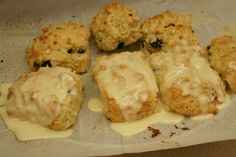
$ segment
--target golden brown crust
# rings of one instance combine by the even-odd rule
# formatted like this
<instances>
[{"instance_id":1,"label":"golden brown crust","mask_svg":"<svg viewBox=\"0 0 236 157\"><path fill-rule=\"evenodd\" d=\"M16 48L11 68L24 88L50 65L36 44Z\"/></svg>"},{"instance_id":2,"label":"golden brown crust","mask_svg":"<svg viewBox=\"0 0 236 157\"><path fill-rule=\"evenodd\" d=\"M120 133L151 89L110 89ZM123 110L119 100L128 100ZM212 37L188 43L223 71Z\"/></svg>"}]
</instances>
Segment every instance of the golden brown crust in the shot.
<instances>
[{"instance_id":1,"label":"golden brown crust","mask_svg":"<svg viewBox=\"0 0 236 157\"><path fill-rule=\"evenodd\" d=\"M29 66L30 71L36 71L42 66L59 66L66 67L70 68L79 73L83 73L88 70L89 60L89 41L90 34L88 29L84 27L84 25L73 22L69 22L65 23L53 25L43 28L43 33L39 36L34 39L32 44L26 48L26 59Z\"/></svg>"},{"instance_id":2,"label":"golden brown crust","mask_svg":"<svg viewBox=\"0 0 236 157\"><path fill-rule=\"evenodd\" d=\"M100 95L105 105L104 109L103 111L106 117L113 122L124 122L126 121L123 114L120 109L118 104L116 103L114 99L109 99L109 98L105 91L104 92L100 92ZM143 118L154 113L159 111L159 109L156 105L160 103L157 100L156 96L152 95L153 96L149 96L149 98L146 102L142 103L142 106L140 110L137 114L137 116L136 120L142 119Z\"/></svg>"},{"instance_id":3,"label":"golden brown crust","mask_svg":"<svg viewBox=\"0 0 236 157\"><path fill-rule=\"evenodd\" d=\"M201 113L202 113L200 105L200 103L197 98L191 95L182 96L182 92L180 89L176 88L173 87L168 89L163 93L162 94L162 98L165 104L168 104L171 109L178 113L182 114L186 116L195 116L200 114ZM216 105L218 104L217 101L213 101L213 103L209 104L208 107L208 113L213 113L213 114L217 113L217 110Z\"/></svg>"},{"instance_id":4,"label":"golden brown crust","mask_svg":"<svg viewBox=\"0 0 236 157\"><path fill-rule=\"evenodd\" d=\"M177 45L189 45L187 46L195 45L199 45L199 40L196 34L193 32L191 24L190 17L187 15L165 11L160 14L145 20L142 26L142 31L144 35L143 38L142 48L144 52L149 53L158 52L161 50L167 50L172 48Z\"/></svg>"},{"instance_id":5,"label":"golden brown crust","mask_svg":"<svg viewBox=\"0 0 236 157\"><path fill-rule=\"evenodd\" d=\"M142 36L141 28L142 20L138 15L137 10L133 9L122 3L110 3L112 4L105 5L98 13L93 19L92 23L91 24L91 31L94 38L99 49L107 51L111 51L133 43L140 39Z\"/></svg>"},{"instance_id":6,"label":"golden brown crust","mask_svg":"<svg viewBox=\"0 0 236 157\"><path fill-rule=\"evenodd\" d=\"M212 41L209 51L209 55L210 53L209 59L211 67L217 71L223 80L229 87L233 92L236 92L236 41L230 36L220 36L222 37L218 37Z\"/></svg>"},{"instance_id":7,"label":"golden brown crust","mask_svg":"<svg viewBox=\"0 0 236 157\"><path fill-rule=\"evenodd\" d=\"M101 91L100 94L101 97L103 102L105 105L103 111L106 117L113 122L122 122L126 121L123 114L122 113L119 107L116 103L114 99L109 98L109 97L105 91Z\"/></svg>"}]
</instances>

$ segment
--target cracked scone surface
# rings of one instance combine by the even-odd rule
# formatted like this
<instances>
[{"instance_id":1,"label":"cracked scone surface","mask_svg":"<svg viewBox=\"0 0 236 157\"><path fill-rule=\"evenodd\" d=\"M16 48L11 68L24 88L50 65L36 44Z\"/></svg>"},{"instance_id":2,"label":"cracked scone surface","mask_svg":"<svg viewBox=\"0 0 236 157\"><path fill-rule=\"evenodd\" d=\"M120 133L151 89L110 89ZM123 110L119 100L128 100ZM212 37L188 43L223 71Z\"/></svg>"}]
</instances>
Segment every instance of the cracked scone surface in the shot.
<instances>
[{"instance_id":1,"label":"cracked scone surface","mask_svg":"<svg viewBox=\"0 0 236 157\"><path fill-rule=\"evenodd\" d=\"M142 50L148 54L151 53L171 49L177 45L199 45L199 40L197 36L192 29L191 23L190 16L184 14L169 12L171 11L165 11L153 17L149 18L145 20L142 26L143 37L143 41L141 46Z\"/></svg>"},{"instance_id":2,"label":"cracked scone surface","mask_svg":"<svg viewBox=\"0 0 236 157\"><path fill-rule=\"evenodd\" d=\"M100 92L100 96L104 104L104 113L107 118L114 122L120 122L137 120L154 113L159 110L159 98L158 96L159 90L156 83L154 74L148 63L144 58L144 54L141 52L123 52L119 54L114 54L110 56L104 56L97 58L92 70L93 77L97 83Z\"/></svg>"},{"instance_id":3,"label":"cracked scone surface","mask_svg":"<svg viewBox=\"0 0 236 157\"><path fill-rule=\"evenodd\" d=\"M154 53L149 57L150 64L155 72L156 77L158 85L160 89L161 98L166 107L175 112L182 114L186 116L193 116L201 114L210 113L217 114L217 106L224 102L226 91L225 93L224 85L219 76L210 66L206 59L201 56L199 51L202 51L202 48L197 46L191 47L181 47L179 46L171 51L166 52Z\"/></svg>"},{"instance_id":4,"label":"cracked scone surface","mask_svg":"<svg viewBox=\"0 0 236 157\"><path fill-rule=\"evenodd\" d=\"M31 45L27 47L26 52L26 59L29 66L30 71L37 71L41 67L50 66L48 67L54 66L58 66L67 67L72 69L78 73L83 73L88 70L89 62L89 43L90 33L88 29L83 25L78 23L72 22L66 22L66 23L51 25L42 29L42 34L34 39Z\"/></svg>"},{"instance_id":5,"label":"cracked scone surface","mask_svg":"<svg viewBox=\"0 0 236 157\"><path fill-rule=\"evenodd\" d=\"M59 67L51 67L53 68L41 67L37 72L33 72L26 74L21 75L12 85L9 89L8 99L7 104L7 112L10 116L40 124L44 126L47 126L55 130L65 130L70 127L75 123L83 98L83 88L82 79L79 75L67 68Z\"/></svg>"},{"instance_id":6,"label":"cracked scone surface","mask_svg":"<svg viewBox=\"0 0 236 157\"><path fill-rule=\"evenodd\" d=\"M126 5L122 3L110 3L112 4L105 5L97 14L93 19L91 25L91 31L94 38L99 49L106 51L110 51L114 50L118 48L119 49L125 46L133 43L140 39L142 36L141 28L142 22L142 20L135 9L131 8Z\"/></svg>"},{"instance_id":7,"label":"cracked scone surface","mask_svg":"<svg viewBox=\"0 0 236 157\"><path fill-rule=\"evenodd\" d=\"M209 58L210 64L212 67L214 69L219 73L221 77L230 89L234 92L236 92L236 41L233 37L224 35L226 36L221 36L214 39L211 43L209 50L208 49L209 54Z\"/></svg>"}]
</instances>

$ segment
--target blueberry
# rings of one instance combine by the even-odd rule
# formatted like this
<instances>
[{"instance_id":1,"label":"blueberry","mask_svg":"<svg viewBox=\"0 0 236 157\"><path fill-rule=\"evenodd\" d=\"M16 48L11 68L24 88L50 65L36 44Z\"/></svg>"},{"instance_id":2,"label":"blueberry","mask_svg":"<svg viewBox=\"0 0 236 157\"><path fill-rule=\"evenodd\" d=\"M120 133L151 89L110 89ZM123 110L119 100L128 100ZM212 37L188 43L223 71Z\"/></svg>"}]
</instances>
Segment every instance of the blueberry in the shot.
<instances>
[{"instance_id":1,"label":"blueberry","mask_svg":"<svg viewBox=\"0 0 236 157\"><path fill-rule=\"evenodd\" d=\"M166 28L171 26L175 27L176 26L172 23L171 23L168 25L163 27Z\"/></svg>"},{"instance_id":2,"label":"blueberry","mask_svg":"<svg viewBox=\"0 0 236 157\"><path fill-rule=\"evenodd\" d=\"M34 62L33 66L37 68L41 67L40 66L40 64L39 64L35 62Z\"/></svg>"},{"instance_id":3,"label":"blueberry","mask_svg":"<svg viewBox=\"0 0 236 157\"><path fill-rule=\"evenodd\" d=\"M117 49L122 49L124 47L125 43L124 42L120 42L117 47Z\"/></svg>"},{"instance_id":4,"label":"blueberry","mask_svg":"<svg viewBox=\"0 0 236 157\"><path fill-rule=\"evenodd\" d=\"M77 52L77 53L82 54L86 51L85 50L80 48Z\"/></svg>"},{"instance_id":5,"label":"blueberry","mask_svg":"<svg viewBox=\"0 0 236 157\"><path fill-rule=\"evenodd\" d=\"M52 67L52 65L50 61L51 60L47 60L45 61L40 65L43 67Z\"/></svg>"},{"instance_id":6,"label":"blueberry","mask_svg":"<svg viewBox=\"0 0 236 157\"><path fill-rule=\"evenodd\" d=\"M159 48L159 49L162 48L163 41L159 39L155 39L157 40L153 42L152 41L151 46L156 49Z\"/></svg>"},{"instance_id":7,"label":"blueberry","mask_svg":"<svg viewBox=\"0 0 236 157\"><path fill-rule=\"evenodd\" d=\"M211 47L209 44L207 47L207 49L208 51Z\"/></svg>"},{"instance_id":8,"label":"blueberry","mask_svg":"<svg viewBox=\"0 0 236 157\"><path fill-rule=\"evenodd\" d=\"M71 54L73 52L72 48L71 48L67 50L67 53Z\"/></svg>"}]
</instances>

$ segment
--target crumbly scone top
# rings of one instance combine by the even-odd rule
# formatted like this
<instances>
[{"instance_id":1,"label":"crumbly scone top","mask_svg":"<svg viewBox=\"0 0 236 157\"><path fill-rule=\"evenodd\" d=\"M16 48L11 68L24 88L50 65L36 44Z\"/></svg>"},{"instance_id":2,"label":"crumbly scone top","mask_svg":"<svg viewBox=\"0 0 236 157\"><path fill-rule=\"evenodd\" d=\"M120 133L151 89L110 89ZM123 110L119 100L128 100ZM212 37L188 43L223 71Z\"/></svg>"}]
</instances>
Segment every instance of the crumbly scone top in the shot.
<instances>
[{"instance_id":1,"label":"crumbly scone top","mask_svg":"<svg viewBox=\"0 0 236 157\"><path fill-rule=\"evenodd\" d=\"M26 56L28 60L32 59L37 61L38 62L47 58L57 59L58 57L68 55L80 55L86 53L88 49L88 42L90 35L90 33L88 29L83 26L85 25L74 23L76 22L66 22L68 23L64 23L55 25L49 25L48 27L44 28L43 29L43 34L38 37L34 39L32 44L26 49Z\"/></svg>"},{"instance_id":2,"label":"crumbly scone top","mask_svg":"<svg viewBox=\"0 0 236 157\"><path fill-rule=\"evenodd\" d=\"M126 5L122 3L110 3L112 4L105 5L98 13L93 19L91 26L92 33L94 36L99 48L110 51L125 45L135 42L142 37L141 27L142 23L142 20L135 9L131 8Z\"/></svg>"},{"instance_id":3,"label":"crumbly scone top","mask_svg":"<svg viewBox=\"0 0 236 157\"><path fill-rule=\"evenodd\" d=\"M199 45L199 40L197 36L192 29L191 23L190 16L186 14L175 13L167 11L165 11L153 17L149 18L145 20L142 26L142 31L144 35L143 39L143 43L142 47L146 50L152 53L152 52L156 52L161 50L165 50L172 49L174 46L179 45Z\"/></svg>"}]
</instances>

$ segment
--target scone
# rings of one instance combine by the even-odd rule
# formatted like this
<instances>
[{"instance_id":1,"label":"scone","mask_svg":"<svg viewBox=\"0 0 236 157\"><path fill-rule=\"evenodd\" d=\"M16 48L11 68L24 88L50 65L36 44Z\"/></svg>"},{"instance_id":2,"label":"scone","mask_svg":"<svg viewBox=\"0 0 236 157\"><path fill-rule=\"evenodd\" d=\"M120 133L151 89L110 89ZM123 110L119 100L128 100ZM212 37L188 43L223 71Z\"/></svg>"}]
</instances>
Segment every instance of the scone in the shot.
<instances>
[{"instance_id":1,"label":"scone","mask_svg":"<svg viewBox=\"0 0 236 157\"><path fill-rule=\"evenodd\" d=\"M84 27L84 25L71 22L59 24L54 25L50 25L43 29L43 33L39 36L34 39L32 44L26 48L26 59L29 66L30 71L37 71L41 67L45 67L58 66L67 67L72 69L78 73L83 73L88 70L89 62L89 43L90 33L88 29Z\"/></svg>"},{"instance_id":2,"label":"scone","mask_svg":"<svg viewBox=\"0 0 236 157\"><path fill-rule=\"evenodd\" d=\"M110 3L112 4L105 5L98 13L93 19L91 25L91 31L94 38L99 49L106 51L111 51L117 49L119 49L125 46L133 43L140 39L142 36L141 30L142 20L139 16L136 10L133 9L122 3Z\"/></svg>"},{"instance_id":3,"label":"scone","mask_svg":"<svg viewBox=\"0 0 236 157\"><path fill-rule=\"evenodd\" d=\"M71 71L70 69L62 67L54 67L50 68L46 67L41 67L37 72L33 72L26 74L21 75L12 85L9 89L8 99L7 104L7 112L10 116L40 124L44 126L47 126L55 130L64 130L70 127L75 123L83 98L83 92L82 77Z\"/></svg>"},{"instance_id":4,"label":"scone","mask_svg":"<svg viewBox=\"0 0 236 157\"><path fill-rule=\"evenodd\" d=\"M118 54L114 54L110 56L104 56L97 58L92 70L93 76L97 83L100 92L100 96L104 104L104 113L107 118L114 122L120 122L137 120L156 112L159 110L158 88L156 83L154 74L147 61L142 57L144 56L142 52L123 52Z\"/></svg>"},{"instance_id":5,"label":"scone","mask_svg":"<svg viewBox=\"0 0 236 157\"><path fill-rule=\"evenodd\" d=\"M182 114L186 116L193 116L206 113L217 113L217 105L223 103L225 96L225 92L224 85L219 76L213 69L211 69L209 64L205 58L201 57L199 51L201 51L201 48L196 46L192 47L182 47L178 46L171 51L158 53L154 53L149 57L150 64L154 70L159 88L160 88L161 98L167 108L178 113Z\"/></svg>"},{"instance_id":6,"label":"scone","mask_svg":"<svg viewBox=\"0 0 236 157\"><path fill-rule=\"evenodd\" d=\"M143 51L147 54L155 52L163 51L164 50L165 51L172 48L177 45L197 45L199 44L199 40L195 33L193 32L191 24L190 17L189 16L184 14L174 13L167 11L165 11L160 14L145 20L142 26L143 37L143 41L141 47Z\"/></svg>"},{"instance_id":7,"label":"scone","mask_svg":"<svg viewBox=\"0 0 236 157\"><path fill-rule=\"evenodd\" d=\"M213 40L209 48L209 58L210 64L212 67L214 69L219 73L221 77L229 88L234 92L236 92L236 40L232 38L234 37L228 36L220 36L222 37L217 37L217 38Z\"/></svg>"}]
</instances>

